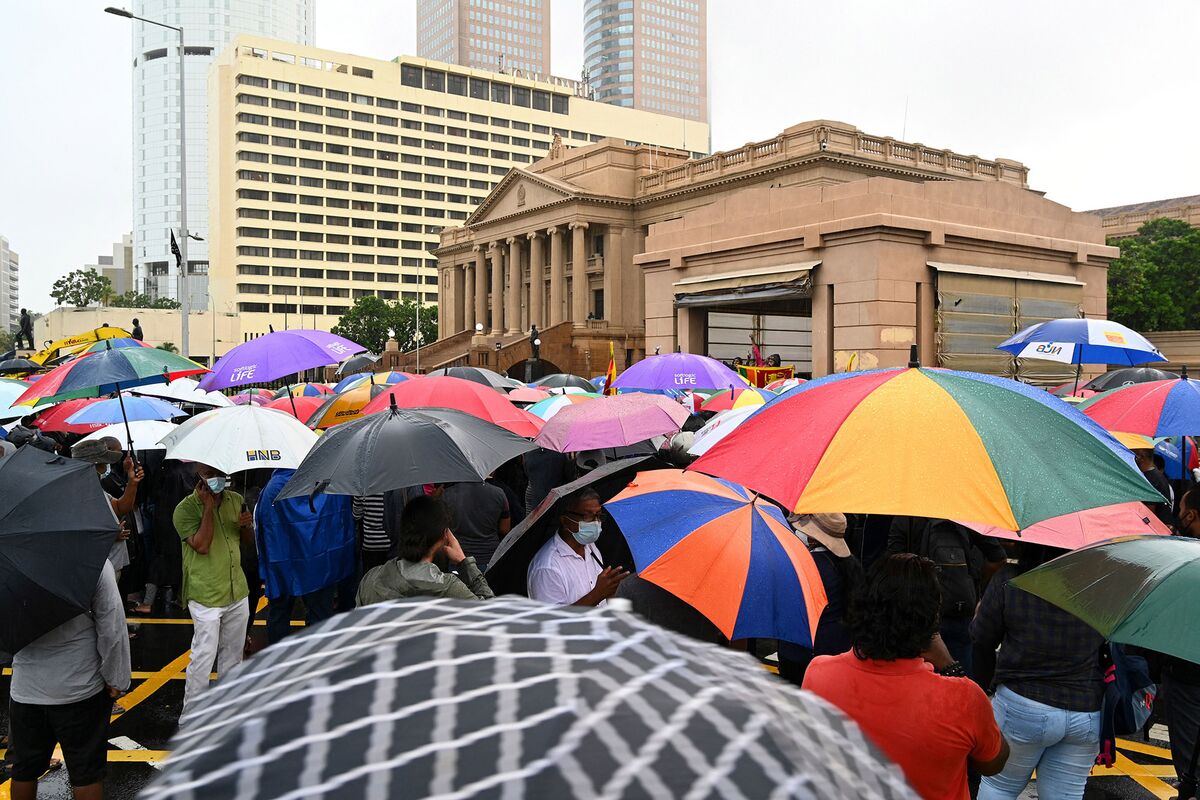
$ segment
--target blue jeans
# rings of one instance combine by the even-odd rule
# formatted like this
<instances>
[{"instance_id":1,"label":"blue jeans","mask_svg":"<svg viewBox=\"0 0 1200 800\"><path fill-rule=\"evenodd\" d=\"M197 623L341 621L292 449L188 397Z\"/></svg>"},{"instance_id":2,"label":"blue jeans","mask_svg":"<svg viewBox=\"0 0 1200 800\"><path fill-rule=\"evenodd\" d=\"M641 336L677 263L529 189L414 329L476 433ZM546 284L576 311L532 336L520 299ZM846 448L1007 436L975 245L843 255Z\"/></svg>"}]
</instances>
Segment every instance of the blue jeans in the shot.
<instances>
[{"instance_id":1,"label":"blue jeans","mask_svg":"<svg viewBox=\"0 0 1200 800\"><path fill-rule=\"evenodd\" d=\"M1010 746L1010 755L1004 769L999 774L982 778L977 800L1015 800L1025 788L1036 769L1037 789L1040 797L1058 800L1076 800L1082 798L1090 771L1099 750L1101 722L1101 711L1083 712L1068 711L1031 700L1001 686L993 698L993 709L996 721Z\"/></svg>"}]
</instances>

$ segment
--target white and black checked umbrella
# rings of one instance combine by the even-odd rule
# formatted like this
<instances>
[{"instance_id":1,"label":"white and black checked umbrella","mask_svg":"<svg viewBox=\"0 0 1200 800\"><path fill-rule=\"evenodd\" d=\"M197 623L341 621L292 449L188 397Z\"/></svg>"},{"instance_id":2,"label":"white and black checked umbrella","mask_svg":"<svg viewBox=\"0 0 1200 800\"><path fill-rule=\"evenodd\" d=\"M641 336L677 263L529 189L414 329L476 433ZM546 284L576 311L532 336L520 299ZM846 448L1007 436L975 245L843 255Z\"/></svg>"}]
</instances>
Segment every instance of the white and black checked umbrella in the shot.
<instances>
[{"instance_id":1,"label":"white and black checked umbrella","mask_svg":"<svg viewBox=\"0 0 1200 800\"><path fill-rule=\"evenodd\" d=\"M857 726L827 704L770 676L747 656L670 633L625 612L542 605L520 597L483 602L419 599L369 606L335 618L262 651L202 697L184 719L163 772L141 797L145 800L168 798L406 798L793 798L911 798L901 772L868 744Z\"/></svg>"}]
</instances>

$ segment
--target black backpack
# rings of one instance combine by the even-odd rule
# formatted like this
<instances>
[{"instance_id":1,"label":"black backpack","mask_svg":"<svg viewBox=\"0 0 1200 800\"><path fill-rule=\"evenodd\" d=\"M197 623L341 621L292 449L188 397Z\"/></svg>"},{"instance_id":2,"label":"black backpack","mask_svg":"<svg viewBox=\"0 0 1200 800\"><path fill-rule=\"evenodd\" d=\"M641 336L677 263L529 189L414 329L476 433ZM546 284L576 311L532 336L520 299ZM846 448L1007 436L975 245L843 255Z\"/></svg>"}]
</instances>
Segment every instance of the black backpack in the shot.
<instances>
[{"instance_id":1,"label":"black backpack","mask_svg":"<svg viewBox=\"0 0 1200 800\"><path fill-rule=\"evenodd\" d=\"M966 619L973 616L979 599L978 589L981 570L980 555L972 543L969 530L951 521L943 519L927 519L921 527L913 552L933 561L937 568L942 596L942 619ZM919 525L921 520L914 520L914 525Z\"/></svg>"}]
</instances>

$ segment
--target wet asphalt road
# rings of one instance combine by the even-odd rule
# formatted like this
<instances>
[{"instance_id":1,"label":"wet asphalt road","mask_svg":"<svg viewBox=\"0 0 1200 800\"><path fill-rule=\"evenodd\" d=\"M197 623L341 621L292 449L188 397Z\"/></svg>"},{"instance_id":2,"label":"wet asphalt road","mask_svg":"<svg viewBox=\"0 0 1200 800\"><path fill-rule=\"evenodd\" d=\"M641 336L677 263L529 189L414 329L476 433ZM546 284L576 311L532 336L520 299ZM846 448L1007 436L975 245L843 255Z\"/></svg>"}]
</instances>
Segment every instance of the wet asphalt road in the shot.
<instances>
[{"instance_id":1,"label":"wet asphalt road","mask_svg":"<svg viewBox=\"0 0 1200 800\"><path fill-rule=\"evenodd\" d=\"M157 773L152 763L166 756L181 708L183 693L183 670L192 632L184 613L158 614L137 624L137 637L130 642L134 673L133 691L120 702L128 709L113 721L110 731L109 771L105 783L105 797L120 800L134 797ZM1097 769L1089 782L1085 800L1139 800L1172 798L1175 794L1169 754L1162 746L1162 741L1122 742L1117 768L1110 770ZM58 769L41 779L38 797L47 800L67 800L71 795L65 769ZM250 635L256 646L265 646L264 614L260 612ZM0 697L7 698L8 670L0 680ZM0 709L0 729L7 731L7 705ZM0 800L9 800L8 784L0 781ZM1021 798L1037 798L1036 788L1031 786Z\"/></svg>"}]
</instances>

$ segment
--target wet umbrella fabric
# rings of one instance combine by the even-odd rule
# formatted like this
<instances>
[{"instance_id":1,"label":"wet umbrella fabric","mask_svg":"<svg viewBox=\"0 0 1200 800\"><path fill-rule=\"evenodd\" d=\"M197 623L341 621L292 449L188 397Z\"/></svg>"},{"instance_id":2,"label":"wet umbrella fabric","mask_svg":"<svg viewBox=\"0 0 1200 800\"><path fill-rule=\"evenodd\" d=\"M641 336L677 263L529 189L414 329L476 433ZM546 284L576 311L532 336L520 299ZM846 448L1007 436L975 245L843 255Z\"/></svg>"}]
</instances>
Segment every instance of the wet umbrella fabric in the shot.
<instances>
[{"instance_id":1,"label":"wet umbrella fabric","mask_svg":"<svg viewBox=\"0 0 1200 800\"><path fill-rule=\"evenodd\" d=\"M326 331L298 329L272 332L234 347L218 360L212 373L201 380L200 389L215 390L255 383L268 383L311 369L338 363L350 355L365 350L363 346Z\"/></svg>"},{"instance_id":2,"label":"wet umbrella fabric","mask_svg":"<svg viewBox=\"0 0 1200 800\"><path fill-rule=\"evenodd\" d=\"M179 426L168 421L147 420L130 422L128 432L132 437L134 451L155 450L164 450L165 446L160 441ZM84 441L112 437L125 442L127 435L125 425L119 423L101 428L83 437Z\"/></svg>"},{"instance_id":3,"label":"wet umbrella fabric","mask_svg":"<svg viewBox=\"0 0 1200 800\"><path fill-rule=\"evenodd\" d=\"M322 492L363 496L429 483L482 481L504 463L534 448L532 443L493 424L459 411L432 409L420 411L390 408L384 412L367 416L330 429L317 443L280 494L279 499Z\"/></svg>"},{"instance_id":4,"label":"wet umbrella fabric","mask_svg":"<svg viewBox=\"0 0 1200 800\"><path fill-rule=\"evenodd\" d=\"M1091 380L1082 387L1097 393L1107 391L1129 385L1153 381L1177 379L1180 377L1177 373L1151 367L1128 367L1120 369L1109 371Z\"/></svg>"},{"instance_id":5,"label":"wet umbrella fabric","mask_svg":"<svg viewBox=\"0 0 1200 800\"><path fill-rule=\"evenodd\" d=\"M613 383L613 388L620 390L633 390L637 389L659 391L669 390L724 389L745 386L747 382L720 362L708 357L684 353L673 353L650 356L630 366Z\"/></svg>"},{"instance_id":6,"label":"wet umbrella fabric","mask_svg":"<svg viewBox=\"0 0 1200 800\"><path fill-rule=\"evenodd\" d=\"M573 452L627 446L661 435L678 432L690 415L680 404L661 395L640 393L632 393L602 398L564 408L545 424L535 441L539 446L560 452Z\"/></svg>"},{"instance_id":7,"label":"wet umbrella fabric","mask_svg":"<svg viewBox=\"0 0 1200 800\"><path fill-rule=\"evenodd\" d=\"M372 399L362 409L363 415L387 411L392 403L401 408L416 409L446 408L461 411L493 423L519 436L531 438L536 437L546 422L540 418L515 406L503 395L472 381L445 376L430 376L414 381L408 381L389 387L380 395Z\"/></svg>"},{"instance_id":8,"label":"wet umbrella fabric","mask_svg":"<svg viewBox=\"0 0 1200 800\"><path fill-rule=\"evenodd\" d=\"M325 404L327 396L315 396L293 397L285 396L264 404L263 408L280 411L296 418L303 423L307 423L315 412Z\"/></svg>"},{"instance_id":9,"label":"wet umbrella fabric","mask_svg":"<svg viewBox=\"0 0 1200 800\"><path fill-rule=\"evenodd\" d=\"M594 392L596 388L594 383L582 377L565 373L555 373L545 376L533 382L532 386L546 389L553 388L564 388L571 387L581 389L588 392Z\"/></svg>"},{"instance_id":10,"label":"wet umbrella fabric","mask_svg":"<svg viewBox=\"0 0 1200 800\"><path fill-rule=\"evenodd\" d=\"M143 800L196 797L260 800L302 797L513 798L797 798L872 797L898 800L913 796L899 768L885 761L853 722L825 702L773 678L747 656L669 632L631 614L542 605L519 597L479 602L426 598L361 607L264 650L203 696L184 719L163 770L142 795Z\"/></svg>"},{"instance_id":11,"label":"wet umbrella fabric","mask_svg":"<svg viewBox=\"0 0 1200 800\"><path fill-rule=\"evenodd\" d=\"M1017 357L1053 361L1065 364L1110 364L1133 365L1167 360L1155 346L1139 333L1111 320L1083 318L1066 318L1050 320L1030 326L1001 343L996 347Z\"/></svg>"},{"instance_id":12,"label":"wet umbrella fabric","mask_svg":"<svg viewBox=\"0 0 1200 800\"><path fill-rule=\"evenodd\" d=\"M372 367L375 363L379 361L380 356L369 352L364 352L346 359L336 369L335 374L339 376L344 376L353 374Z\"/></svg>"},{"instance_id":13,"label":"wet umbrella fabric","mask_svg":"<svg viewBox=\"0 0 1200 800\"><path fill-rule=\"evenodd\" d=\"M229 474L252 469L296 468L317 442L318 436L293 416L275 410L250 406L236 406L204 412L184 422L162 439L166 449L165 458L199 462Z\"/></svg>"},{"instance_id":14,"label":"wet umbrella fabric","mask_svg":"<svg viewBox=\"0 0 1200 800\"><path fill-rule=\"evenodd\" d=\"M496 390L505 392L525 385L516 380L484 368L472 367L451 367L435 370L427 374L431 376L444 376L460 378L489 386Z\"/></svg>"},{"instance_id":15,"label":"wet umbrella fabric","mask_svg":"<svg viewBox=\"0 0 1200 800\"><path fill-rule=\"evenodd\" d=\"M273 392L269 390L260 388L256 389L241 390L230 396L231 405L249 405L264 406L274 400Z\"/></svg>"},{"instance_id":16,"label":"wet umbrella fabric","mask_svg":"<svg viewBox=\"0 0 1200 800\"><path fill-rule=\"evenodd\" d=\"M966 522L959 523L986 536L1043 545L1069 550L1073 550L1113 538L1131 535L1170 535L1170 531L1147 506L1139 502L1129 502L1072 513L1040 522L1019 532L1008 531L1001 528Z\"/></svg>"},{"instance_id":17,"label":"wet umbrella fabric","mask_svg":"<svg viewBox=\"0 0 1200 800\"><path fill-rule=\"evenodd\" d=\"M383 386L388 386L403 382L419 376L394 370L375 373L358 373L341 379L333 388L334 393L341 393L368 383Z\"/></svg>"},{"instance_id":18,"label":"wet umbrella fabric","mask_svg":"<svg viewBox=\"0 0 1200 800\"><path fill-rule=\"evenodd\" d=\"M36 410L37 415L33 423L34 427L46 432L57 432L83 434L87 434L104 427L107 423L79 424L69 423L68 419L80 410L91 404L100 402L100 398L78 398L62 402L53 406L44 406ZM27 406L17 406L26 409L26 413L36 413Z\"/></svg>"},{"instance_id":19,"label":"wet umbrella fabric","mask_svg":"<svg viewBox=\"0 0 1200 800\"><path fill-rule=\"evenodd\" d=\"M0 378L0 423L18 419L30 413L30 409L26 406L14 406L13 404L31 385L22 381Z\"/></svg>"},{"instance_id":20,"label":"wet umbrella fabric","mask_svg":"<svg viewBox=\"0 0 1200 800\"><path fill-rule=\"evenodd\" d=\"M98 424L111 425L121 421L168 420L188 415L176 406L159 399L146 397L127 396L119 399L104 399L86 405L67 418L68 423L75 425L86 424Z\"/></svg>"},{"instance_id":21,"label":"wet umbrella fabric","mask_svg":"<svg viewBox=\"0 0 1200 800\"><path fill-rule=\"evenodd\" d=\"M306 383L291 384L278 390L273 394L272 399L288 398L289 394L293 397L322 397L334 393L333 389L325 384L319 383L306 382Z\"/></svg>"},{"instance_id":22,"label":"wet umbrella fabric","mask_svg":"<svg viewBox=\"0 0 1200 800\"><path fill-rule=\"evenodd\" d=\"M309 415L306 425L315 430L323 430L360 418L363 414L363 409L369 402L387 389L387 385L364 382L352 388L337 394L323 397L321 405Z\"/></svg>"},{"instance_id":23,"label":"wet umbrella fabric","mask_svg":"<svg viewBox=\"0 0 1200 800\"><path fill-rule=\"evenodd\" d=\"M90 463L67 459L30 447L24 447L0 462L0 550L4 555L0 560L0 650L15 652L66 621L88 611L101 570L118 531L118 523ZM69 508L63 505L65 497L71 499Z\"/></svg>"},{"instance_id":24,"label":"wet umbrella fabric","mask_svg":"<svg viewBox=\"0 0 1200 800\"><path fill-rule=\"evenodd\" d=\"M13 375L37 372L43 369L42 365L25 358L13 358L0 361L0 375Z\"/></svg>"},{"instance_id":25,"label":"wet umbrella fabric","mask_svg":"<svg viewBox=\"0 0 1200 800\"><path fill-rule=\"evenodd\" d=\"M597 492L602 502L608 500L622 490L637 473L649 469L654 460L650 455L610 461L566 484L553 488L541 502L503 539L490 560L486 574L487 579L496 594L527 594L527 572L529 564L549 538L557 533L560 515L557 511L562 500L580 489L591 488ZM627 544L614 524L603 525L600 538L597 543L606 564L634 569L633 559Z\"/></svg>"},{"instance_id":26,"label":"wet umbrella fabric","mask_svg":"<svg viewBox=\"0 0 1200 800\"><path fill-rule=\"evenodd\" d=\"M83 356L58 367L46 374L24 393L17 403L33 406L39 406L50 402L85 397L100 397L144 385L169 382L177 378L207 373L206 367L176 354L152 348L125 348L121 349L107 349Z\"/></svg>"},{"instance_id":27,"label":"wet umbrella fabric","mask_svg":"<svg viewBox=\"0 0 1200 800\"><path fill-rule=\"evenodd\" d=\"M1079 406L1079 410L1105 428L1156 437L1191 435L1200 434L1200 382L1184 378L1146 382L1118 388L1092 398Z\"/></svg>"},{"instance_id":28,"label":"wet umbrella fabric","mask_svg":"<svg viewBox=\"0 0 1200 800\"><path fill-rule=\"evenodd\" d=\"M216 407L226 407L234 404L229 398L218 392L207 392L199 389L199 382L191 378L178 378L166 384L156 384L135 388L129 393L143 396L152 397L193 406Z\"/></svg>"}]
</instances>

